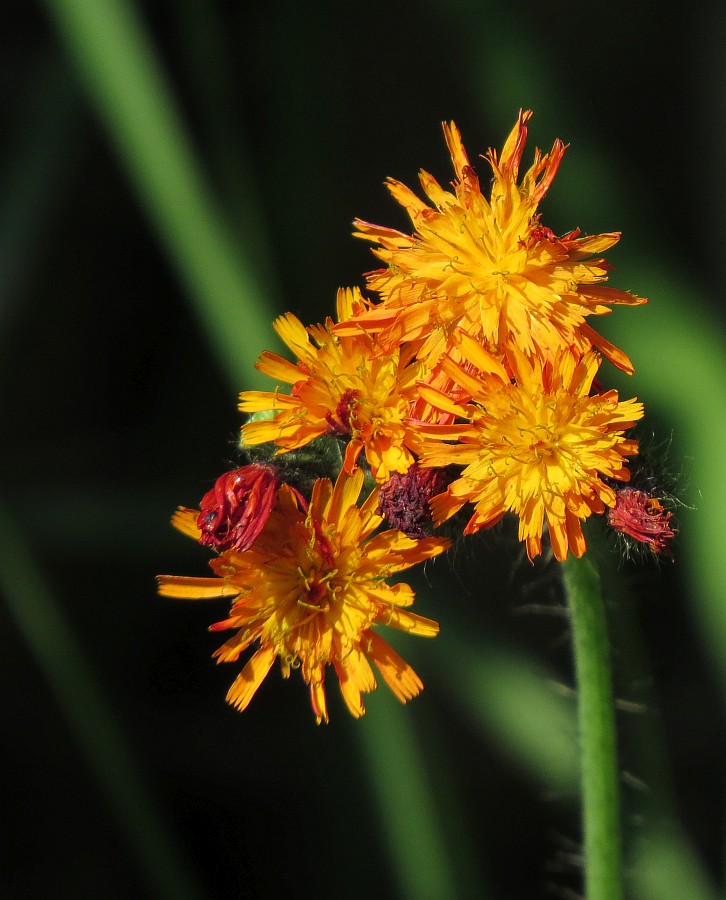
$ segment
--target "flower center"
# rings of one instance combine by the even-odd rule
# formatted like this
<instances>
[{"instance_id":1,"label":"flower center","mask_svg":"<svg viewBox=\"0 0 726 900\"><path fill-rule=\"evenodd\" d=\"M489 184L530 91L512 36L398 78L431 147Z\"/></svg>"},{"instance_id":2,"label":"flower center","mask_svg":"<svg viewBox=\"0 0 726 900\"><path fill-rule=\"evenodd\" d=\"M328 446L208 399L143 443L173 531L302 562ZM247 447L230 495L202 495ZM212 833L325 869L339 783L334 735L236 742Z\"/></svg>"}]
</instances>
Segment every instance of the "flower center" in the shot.
<instances>
[{"instance_id":1,"label":"flower center","mask_svg":"<svg viewBox=\"0 0 726 900\"><path fill-rule=\"evenodd\" d=\"M558 435L552 433L551 429L546 426L535 426L535 428L530 430L530 440L528 446L528 450L539 460L551 458L557 451L559 447Z\"/></svg>"},{"instance_id":2,"label":"flower center","mask_svg":"<svg viewBox=\"0 0 726 900\"><path fill-rule=\"evenodd\" d=\"M346 435L350 434L352 429L351 418L355 407L359 401L359 391L350 388L345 390L337 404L334 416L329 411L326 415L330 431L335 434L342 435Z\"/></svg>"},{"instance_id":3,"label":"flower center","mask_svg":"<svg viewBox=\"0 0 726 900\"><path fill-rule=\"evenodd\" d=\"M330 611L330 601L337 592L337 586L331 585L331 581L337 576L339 570L333 569L325 573L313 568L306 574L302 568L298 568L298 573L300 577L301 593L297 600L297 605L302 608L317 613L326 613Z\"/></svg>"}]
</instances>

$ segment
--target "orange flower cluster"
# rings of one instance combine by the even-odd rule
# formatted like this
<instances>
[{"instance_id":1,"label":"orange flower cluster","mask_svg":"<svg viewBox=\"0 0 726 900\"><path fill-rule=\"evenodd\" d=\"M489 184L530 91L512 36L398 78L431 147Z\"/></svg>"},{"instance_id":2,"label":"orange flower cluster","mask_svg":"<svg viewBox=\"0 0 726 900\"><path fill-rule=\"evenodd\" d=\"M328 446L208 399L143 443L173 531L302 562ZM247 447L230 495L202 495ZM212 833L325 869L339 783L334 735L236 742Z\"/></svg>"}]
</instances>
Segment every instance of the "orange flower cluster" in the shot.
<instances>
[{"instance_id":1,"label":"orange flower cluster","mask_svg":"<svg viewBox=\"0 0 726 900\"><path fill-rule=\"evenodd\" d=\"M456 177L450 192L423 171L419 178L428 203L398 181L387 181L393 197L406 209L413 226L412 235L356 219L356 235L374 244L374 254L387 265L368 275L368 287L380 297L374 304L354 288L338 292L337 322L306 328L290 313L275 322L275 329L299 360L293 364L272 353L263 354L257 368L292 388L289 393L247 391L240 395L242 412L274 411L273 417L243 425L242 444L273 443L280 454L300 447L325 434L338 434L347 441L343 466L350 475L363 455L374 479L382 485L416 467L459 467L429 508L437 525L469 503L475 508L464 533L491 526L509 511L519 518L519 532L530 558L541 552L545 529L557 560L586 550L580 522L615 505L615 483L629 480L626 458L637 452L637 443L624 434L643 414L642 403L619 401L617 393L593 388L602 355L626 372L634 371L628 356L591 328L588 318L609 313L613 304L640 305L646 300L605 284L610 266L599 254L619 241L619 233L585 236L574 230L560 237L542 223L538 207L553 182L566 148L558 139L548 155L536 150L532 166L520 176L531 111L522 111L500 154L491 149L485 158L493 174L491 191L486 197L453 122L443 126Z\"/></svg>"},{"instance_id":2,"label":"orange flower cluster","mask_svg":"<svg viewBox=\"0 0 726 900\"><path fill-rule=\"evenodd\" d=\"M390 178L388 189L411 217L412 234L356 220L356 236L371 242L383 266L367 276L371 300L356 287L338 290L336 318L308 328L289 312L276 320L274 328L296 359L292 362L273 352L263 352L256 367L277 382L273 391L243 391L239 409L250 416L242 428L241 448L265 459L222 476L197 511L179 509L175 526L220 554L211 562L215 578L160 577L161 593L175 597L226 597L232 600L231 614L212 628L236 631L217 653L219 661L233 661L253 643L257 648L228 693L229 702L243 710L278 657L285 677L300 667L318 723L328 719L324 670L333 666L349 711L362 715L361 695L375 686L370 660L399 699L406 700L420 691L421 681L374 629L382 624L431 637L437 624L405 610L414 598L406 584L388 585L387 576L443 552L449 543L429 532L470 505L464 535L489 527L511 512L530 559L542 552L546 535L556 560L584 554L583 520L615 510L609 523L660 552L673 536L666 517L661 535L658 499L646 504L647 527L618 501L619 486L629 480L628 458L638 453L638 443L625 434L643 415L643 404L601 387L597 375L603 357L628 374L634 370L630 359L589 325L590 318L610 313L612 305L640 305L646 300L606 284L610 267L601 254L619 241L619 232L587 236L575 229L559 237L541 221L539 206L553 182L566 148L559 140L520 175L531 112L522 111L500 154L491 149L485 158L493 176L486 196L453 122L443 127L455 174L452 190L445 190L428 172L419 173L425 200ZM330 456L330 444L338 448L338 471L303 482L284 458ZM358 506L367 476L373 489Z\"/></svg>"}]
</instances>

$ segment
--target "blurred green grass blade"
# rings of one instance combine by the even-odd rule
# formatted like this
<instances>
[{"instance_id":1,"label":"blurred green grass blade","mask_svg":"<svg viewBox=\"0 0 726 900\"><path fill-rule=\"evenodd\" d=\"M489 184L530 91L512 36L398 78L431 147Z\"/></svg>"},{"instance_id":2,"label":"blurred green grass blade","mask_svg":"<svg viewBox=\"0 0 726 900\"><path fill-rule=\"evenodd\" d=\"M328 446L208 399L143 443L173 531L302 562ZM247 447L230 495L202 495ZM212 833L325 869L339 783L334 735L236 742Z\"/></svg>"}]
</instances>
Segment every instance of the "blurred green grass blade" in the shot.
<instances>
[{"instance_id":1,"label":"blurred green grass blade","mask_svg":"<svg viewBox=\"0 0 726 900\"><path fill-rule=\"evenodd\" d=\"M280 292L279 280L273 263L269 232L261 198L262 185L255 179L249 144L242 131L235 89L237 73L230 57L232 50L225 27L229 29L229 23L222 21L221 11L213 4L201 4L196 0L180 0L173 9L177 28L179 51L186 65L186 81L194 103L196 116L202 125L209 148L208 153L222 205L237 238L254 258L258 276L263 278L271 295L277 296Z\"/></svg>"},{"instance_id":2,"label":"blurred green grass blade","mask_svg":"<svg viewBox=\"0 0 726 900\"><path fill-rule=\"evenodd\" d=\"M446 844L445 849L455 896L460 900L480 900L493 896L492 881L488 868L491 854L482 852L481 830L472 826L472 819L465 808L468 797L462 797L462 784L460 776L461 747L458 742L452 743L441 724L440 708L428 701L428 694L424 692L424 697L413 708L417 742L425 759L427 771L435 774L431 780L431 791L437 807L437 816L440 822L439 830L445 835ZM423 660L424 648L419 648L413 655L406 649L406 656L413 661ZM426 661L414 665L417 671L426 666Z\"/></svg>"},{"instance_id":3,"label":"blurred green grass blade","mask_svg":"<svg viewBox=\"0 0 726 900\"><path fill-rule=\"evenodd\" d=\"M718 895L704 873L703 869L689 844L678 834L665 830L650 833L639 845L631 865L631 888L634 900L697 900L715 900Z\"/></svg>"},{"instance_id":4,"label":"blurred green grass blade","mask_svg":"<svg viewBox=\"0 0 726 900\"><path fill-rule=\"evenodd\" d=\"M576 792L578 783L576 707L573 697L556 686L550 675L534 662L494 644L482 635L466 636L460 625L446 620L438 640L437 653L431 655L431 664L438 666L441 682L449 693L449 702L480 728L483 735L507 753L542 784L553 790Z\"/></svg>"},{"instance_id":5,"label":"blurred green grass blade","mask_svg":"<svg viewBox=\"0 0 726 900\"><path fill-rule=\"evenodd\" d=\"M402 708L400 703L382 686L366 700L367 715L355 725L369 771L369 781L377 803L382 827L386 834L393 868L399 884L399 896L405 900L440 900L457 896L451 862L446 851L446 838L429 781L422 749L417 742L410 711Z\"/></svg>"},{"instance_id":6,"label":"blurred green grass blade","mask_svg":"<svg viewBox=\"0 0 726 900\"><path fill-rule=\"evenodd\" d=\"M170 900L192 900L203 896L179 849L175 846L167 827L146 791L129 746L96 680L94 672L52 593L39 572L29 549L24 543L6 510L0 506L0 543L4 550L0 569L0 584L12 616L56 698L87 762L138 862L156 896Z\"/></svg>"},{"instance_id":7,"label":"blurred green grass blade","mask_svg":"<svg viewBox=\"0 0 726 900\"><path fill-rule=\"evenodd\" d=\"M22 298L24 276L34 267L38 236L48 218L59 209L63 190L60 186L68 182L67 170L72 167L72 150L77 144L80 136L78 127L82 120L76 89L69 75L67 67L57 55L50 54L40 60L24 88L22 113L6 139L2 172L0 176L0 331Z\"/></svg>"},{"instance_id":8,"label":"blurred green grass blade","mask_svg":"<svg viewBox=\"0 0 726 900\"><path fill-rule=\"evenodd\" d=\"M128 0L45 0L45 5L64 42L136 188L138 196L185 285L220 364L235 389L259 386L263 380L251 366L260 352L275 341L270 322L273 305L267 289L258 276L254 262L236 246L200 168L163 71L134 4Z\"/></svg>"}]
</instances>

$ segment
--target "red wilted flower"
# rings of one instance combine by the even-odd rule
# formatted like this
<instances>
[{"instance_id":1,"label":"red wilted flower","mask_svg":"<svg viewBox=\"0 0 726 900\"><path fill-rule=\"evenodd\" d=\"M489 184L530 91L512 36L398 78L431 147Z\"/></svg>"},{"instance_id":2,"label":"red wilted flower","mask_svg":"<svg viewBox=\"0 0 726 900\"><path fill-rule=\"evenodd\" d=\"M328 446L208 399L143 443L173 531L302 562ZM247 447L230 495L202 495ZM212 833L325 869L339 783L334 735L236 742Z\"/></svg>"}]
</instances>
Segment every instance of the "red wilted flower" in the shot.
<instances>
[{"instance_id":1,"label":"red wilted flower","mask_svg":"<svg viewBox=\"0 0 726 900\"><path fill-rule=\"evenodd\" d=\"M645 492L627 486L617 491L615 506L608 511L608 523L617 531L649 547L655 553L672 557L671 543L675 536L675 532L670 526L672 512L666 510L658 499Z\"/></svg>"},{"instance_id":2,"label":"red wilted flower","mask_svg":"<svg viewBox=\"0 0 726 900\"><path fill-rule=\"evenodd\" d=\"M212 489L205 494L201 501L197 524L201 534L198 539L201 545L211 547L219 552L232 549L243 551L250 547L264 528L276 499L280 478L278 471L274 466L262 463L252 463L225 473L217 479Z\"/></svg>"},{"instance_id":3,"label":"red wilted flower","mask_svg":"<svg viewBox=\"0 0 726 900\"><path fill-rule=\"evenodd\" d=\"M380 487L377 514L384 516L390 525L412 538L417 539L423 538L427 532L427 526L431 524L433 519L429 504L431 498L445 490L454 477L445 468L423 468L414 463L405 474L393 473L387 482Z\"/></svg>"}]
</instances>

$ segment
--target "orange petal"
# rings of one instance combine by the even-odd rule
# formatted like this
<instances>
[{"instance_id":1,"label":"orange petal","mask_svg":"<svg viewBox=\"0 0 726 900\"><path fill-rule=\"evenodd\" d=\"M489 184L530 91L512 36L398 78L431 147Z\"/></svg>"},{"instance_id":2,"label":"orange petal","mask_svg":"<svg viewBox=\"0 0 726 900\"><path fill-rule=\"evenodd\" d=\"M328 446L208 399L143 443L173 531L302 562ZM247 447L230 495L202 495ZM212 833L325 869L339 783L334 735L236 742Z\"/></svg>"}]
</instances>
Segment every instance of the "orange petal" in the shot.
<instances>
[{"instance_id":1,"label":"orange petal","mask_svg":"<svg viewBox=\"0 0 726 900\"><path fill-rule=\"evenodd\" d=\"M171 519L171 524L182 533L195 540L199 540L201 536L201 531L197 525L197 521L200 514L199 510L196 510L183 507L178 507Z\"/></svg>"},{"instance_id":2,"label":"orange petal","mask_svg":"<svg viewBox=\"0 0 726 900\"><path fill-rule=\"evenodd\" d=\"M273 645L266 645L258 650L249 660L242 671L237 677L228 691L226 698L228 702L241 712L246 708L257 690L268 673L277 654Z\"/></svg>"},{"instance_id":3,"label":"orange petal","mask_svg":"<svg viewBox=\"0 0 726 900\"><path fill-rule=\"evenodd\" d=\"M235 597L239 595L240 589L218 578L189 577L181 576L157 575L158 592L161 596L172 597L180 599L210 599L224 597Z\"/></svg>"},{"instance_id":4,"label":"orange petal","mask_svg":"<svg viewBox=\"0 0 726 900\"><path fill-rule=\"evenodd\" d=\"M583 322L579 327L580 333L598 350L612 363L627 374L633 374L635 370L631 361L625 353L594 330L587 323Z\"/></svg>"},{"instance_id":5,"label":"orange petal","mask_svg":"<svg viewBox=\"0 0 726 900\"><path fill-rule=\"evenodd\" d=\"M401 658L395 650L382 638L374 632L370 631L366 634L368 638L368 651L371 658L389 687L398 699L404 703L420 693L423 688L423 684L413 668Z\"/></svg>"}]
</instances>

